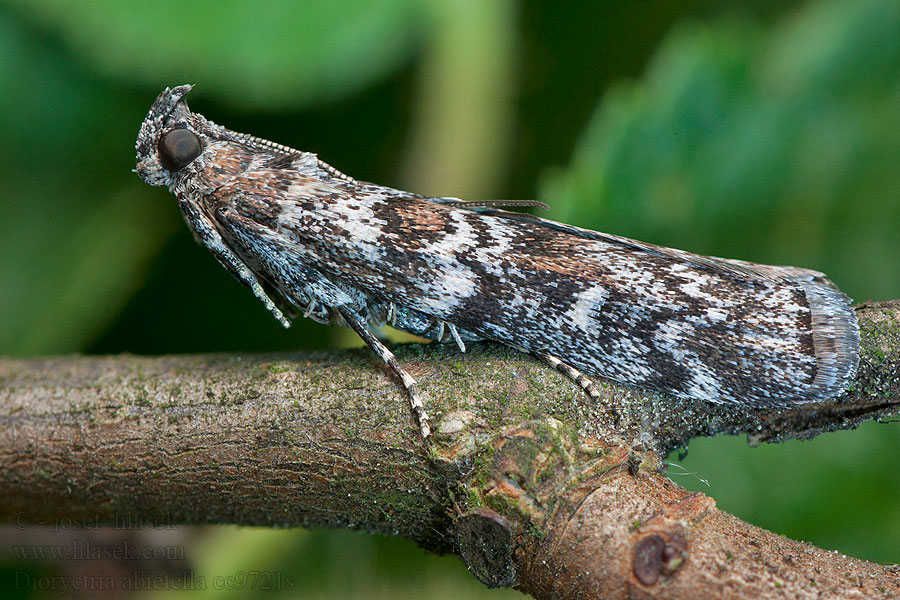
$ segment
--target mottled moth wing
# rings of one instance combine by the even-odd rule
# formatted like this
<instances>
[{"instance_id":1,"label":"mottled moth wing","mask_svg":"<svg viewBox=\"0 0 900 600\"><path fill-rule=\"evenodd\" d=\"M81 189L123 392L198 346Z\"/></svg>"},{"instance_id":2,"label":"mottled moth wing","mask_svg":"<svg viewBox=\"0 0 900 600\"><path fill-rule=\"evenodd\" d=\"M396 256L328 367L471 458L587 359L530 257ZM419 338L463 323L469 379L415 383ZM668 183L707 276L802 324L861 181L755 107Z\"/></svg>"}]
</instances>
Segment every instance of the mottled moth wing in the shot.
<instances>
[{"instance_id":1,"label":"mottled moth wing","mask_svg":"<svg viewBox=\"0 0 900 600\"><path fill-rule=\"evenodd\" d=\"M295 271L297 263L313 265L325 280L362 293L359 304L387 302L412 309L485 339L498 340L532 352L551 354L580 369L628 383L709 401L769 405L820 399L839 393L853 371L856 346L854 315L844 295L820 282L812 272L726 261L650 247L635 248L634 242L564 231L543 221L517 220L451 208L375 186L321 180L293 172L289 195L250 197L262 180L284 180L286 173L260 171L239 178L216 193L216 219L228 239L249 250L246 260L262 254L271 262L260 266L273 277Z\"/></svg>"},{"instance_id":2,"label":"mottled moth wing","mask_svg":"<svg viewBox=\"0 0 900 600\"><path fill-rule=\"evenodd\" d=\"M706 401L769 407L819 401L839 395L849 387L858 363L858 328L848 299L818 272L707 257L497 209L490 202L468 206L453 198L431 198L353 180L310 154L227 130L190 111L183 99L187 85L164 92L151 109L138 138L138 173L152 185L166 185L174 192L192 230L230 272L247 285L286 323L266 291L310 318L351 325L404 380L422 422L426 421L415 383L366 327L386 323L432 338L451 337L464 349L464 340L491 339L531 352L578 375L572 367L621 382Z\"/></svg>"}]
</instances>

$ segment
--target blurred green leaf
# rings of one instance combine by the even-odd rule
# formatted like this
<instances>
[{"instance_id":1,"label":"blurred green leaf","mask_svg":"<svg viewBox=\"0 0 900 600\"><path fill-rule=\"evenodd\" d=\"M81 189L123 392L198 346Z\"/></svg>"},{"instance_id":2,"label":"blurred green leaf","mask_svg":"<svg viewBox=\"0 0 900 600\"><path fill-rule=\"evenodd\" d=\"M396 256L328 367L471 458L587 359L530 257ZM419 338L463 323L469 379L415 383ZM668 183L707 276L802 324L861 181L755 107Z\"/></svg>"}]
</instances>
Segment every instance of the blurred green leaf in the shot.
<instances>
[{"instance_id":1,"label":"blurred green leaf","mask_svg":"<svg viewBox=\"0 0 900 600\"><path fill-rule=\"evenodd\" d=\"M0 226L0 278L6 283L0 292L0 348L5 353L22 355L79 351L118 314L125 302L140 285L149 262L156 254L159 244L174 227L172 220L156 219L148 194L135 196L111 190L101 202L92 202L65 221L55 221L56 215L35 215L35 211L22 211ZM42 269L25 272L19 269L19 262L42 265Z\"/></svg>"},{"instance_id":2,"label":"blurred green leaf","mask_svg":"<svg viewBox=\"0 0 900 600\"><path fill-rule=\"evenodd\" d=\"M346 530L281 530L225 526L206 528L195 549L198 558L193 576L194 582L204 582L195 589L153 591L141 597L158 599L193 598L242 598L262 593L272 597L295 598L355 598L400 600L425 598L441 600L524 598L518 591L488 589L471 575L458 557L450 555L438 556L426 553L407 540Z\"/></svg>"},{"instance_id":3,"label":"blurred green leaf","mask_svg":"<svg viewBox=\"0 0 900 600\"><path fill-rule=\"evenodd\" d=\"M59 2L55 0L7 0L29 18L57 33L97 72L142 85L152 82L153 89L185 82L201 84L200 90L248 108L296 106L345 94L393 71L408 58L427 19L421 17L424 4L410 0L361 0L353 2L314 0L253 3L236 0L216 0L141 2L102 0L90 2Z\"/></svg>"},{"instance_id":4,"label":"blurred green leaf","mask_svg":"<svg viewBox=\"0 0 900 600\"><path fill-rule=\"evenodd\" d=\"M139 121L119 96L103 92L103 88L71 70L56 52L26 34L5 11L0 10L0 89L16 91L0 95L0 127L4 141L0 149L0 353L27 354L75 351L81 349L114 318L132 292L141 284L146 266L175 225L174 219L165 217L133 174L133 144Z\"/></svg>"},{"instance_id":5,"label":"blurred green leaf","mask_svg":"<svg viewBox=\"0 0 900 600\"><path fill-rule=\"evenodd\" d=\"M688 455L680 467L669 468L670 476L682 486L713 496L719 508L757 525L796 539L806 540L826 549L834 549L859 558L890 564L900 560L900 507L896 501L900 492L900 478L893 457L900 443L900 429L894 424L866 423L856 431L833 432L810 441L793 441L750 448L742 438L729 436L692 441ZM707 481L707 485L692 473Z\"/></svg>"},{"instance_id":6,"label":"blurred green leaf","mask_svg":"<svg viewBox=\"0 0 900 600\"><path fill-rule=\"evenodd\" d=\"M900 3L890 0L814 3L773 29L765 30L733 21L684 27L674 32L662 46L642 82L613 90L602 102L579 145L570 167L545 178L541 198L555 207L554 217L589 227L703 253L777 264L794 264L824 270L853 297L886 298L900 293L900 86Z\"/></svg>"}]
</instances>

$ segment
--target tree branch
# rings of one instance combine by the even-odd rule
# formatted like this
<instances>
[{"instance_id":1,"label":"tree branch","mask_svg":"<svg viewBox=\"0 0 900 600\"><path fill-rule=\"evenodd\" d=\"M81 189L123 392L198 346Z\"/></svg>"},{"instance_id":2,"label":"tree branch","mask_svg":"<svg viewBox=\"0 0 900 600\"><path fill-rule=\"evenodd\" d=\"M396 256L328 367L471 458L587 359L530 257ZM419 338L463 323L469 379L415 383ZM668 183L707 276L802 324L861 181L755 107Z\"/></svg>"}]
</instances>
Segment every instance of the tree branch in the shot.
<instances>
[{"instance_id":1,"label":"tree branch","mask_svg":"<svg viewBox=\"0 0 900 600\"><path fill-rule=\"evenodd\" d=\"M896 413L900 396L900 301L861 305L862 357L857 381L850 393L826 406L766 413L687 402L601 382L602 401L592 401L563 377L520 354L495 345L476 345L464 356L445 345L399 347L399 357L423 386L437 430L429 444L421 441L400 388L368 352L259 355L60 357L24 360L0 359L0 521L12 522L26 513L31 523L50 522L61 517L147 523L236 523L249 525L353 527L406 537L435 552L459 552L475 575L489 585L512 585L539 598L568 597L760 598L850 593L875 598L900 594L898 569L848 558L769 533L717 510L713 499L681 489L661 474L664 453L695 435L748 432L759 442L810 436Z\"/></svg>"}]
</instances>

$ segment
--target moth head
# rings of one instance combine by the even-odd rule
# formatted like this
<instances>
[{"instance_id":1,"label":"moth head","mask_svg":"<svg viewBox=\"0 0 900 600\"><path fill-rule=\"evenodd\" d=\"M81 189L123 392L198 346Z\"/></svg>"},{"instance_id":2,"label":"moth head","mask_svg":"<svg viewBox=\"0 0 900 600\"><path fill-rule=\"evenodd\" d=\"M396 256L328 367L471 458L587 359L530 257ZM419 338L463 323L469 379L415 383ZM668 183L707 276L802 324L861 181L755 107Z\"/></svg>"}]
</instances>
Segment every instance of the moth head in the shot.
<instances>
[{"instance_id":1,"label":"moth head","mask_svg":"<svg viewBox=\"0 0 900 600\"><path fill-rule=\"evenodd\" d=\"M192 114L183 98L191 89L192 85L181 85L171 89L167 88L157 97L142 125L136 143L137 165L135 172L150 185L160 186L165 185L172 186L183 172L196 170L201 165L194 165L202 155L205 145L203 131L207 124L203 116Z\"/></svg>"}]
</instances>

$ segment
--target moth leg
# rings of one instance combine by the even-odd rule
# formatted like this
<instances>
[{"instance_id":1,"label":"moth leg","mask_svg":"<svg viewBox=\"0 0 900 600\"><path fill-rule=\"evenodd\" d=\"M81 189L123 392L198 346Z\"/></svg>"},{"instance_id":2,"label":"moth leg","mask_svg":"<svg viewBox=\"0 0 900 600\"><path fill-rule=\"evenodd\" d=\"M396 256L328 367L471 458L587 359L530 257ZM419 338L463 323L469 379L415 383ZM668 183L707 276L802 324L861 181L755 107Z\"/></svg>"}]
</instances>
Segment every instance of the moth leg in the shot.
<instances>
[{"instance_id":1,"label":"moth leg","mask_svg":"<svg viewBox=\"0 0 900 600\"><path fill-rule=\"evenodd\" d=\"M397 311L395 303L391 302L388 308L388 312L386 320L391 326L396 326L397 316Z\"/></svg>"},{"instance_id":2,"label":"moth leg","mask_svg":"<svg viewBox=\"0 0 900 600\"><path fill-rule=\"evenodd\" d=\"M466 347L458 332L457 328L453 324L447 323L446 325L448 328L454 341L455 341L461 352L466 353ZM441 325L443 329L444 324L442 321Z\"/></svg>"},{"instance_id":3,"label":"moth leg","mask_svg":"<svg viewBox=\"0 0 900 600\"><path fill-rule=\"evenodd\" d=\"M337 309L345 321L375 352L394 372L401 380L407 392L411 408L416 417L423 438L427 438L430 434L429 418L426 412L422 401L417 382L401 367L394 354L380 341L373 335L362 321L346 307L338 307Z\"/></svg>"},{"instance_id":4,"label":"moth leg","mask_svg":"<svg viewBox=\"0 0 900 600\"><path fill-rule=\"evenodd\" d=\"M303 314L304 318L309 318L311 314L315 312L318 307L318 303L315 299L311 299L305 310Z\"/></svg>"},{"instance_id":5,"label":"moth leg","mask_svg":"<svg viewBox=\"0 0 900 600\"><path fill-rule=\"evenodd\" d=\"M453 324L438 320L438 328L436 334L433 339L438 342L442 342L445 335L445 330L449 330L452 338L463 353L466 353L466 347L457 329Z\"/></svg>"},{"instance_id":6,"label":"moth leg","mask_svg":"<svg viewBox=\"0 0 900 600\"><path fill-rule=\"evenodd\" d=\"M593 399L597 399L601 396L590 379L575 368L563 362L558 358L552 355L534 352L535 356L573 381L578 385Z\"/></svg>"},{"instance_id":7,"label":"moth leg","mask_svg":"<svg viewBox=\"0 0 900 600\"><path fill-rule=\"evenodd\" d=\"M215 229L208 220L193 203L179 196L178 203L195 233L195 237L201 241L213 254L218 261L236 278L242 283L250 288L255 295L285 328L290 327L290 322L266 293L253 271L227 246L219 233Z\"/></svg>"}]
</instances>

